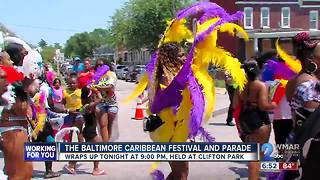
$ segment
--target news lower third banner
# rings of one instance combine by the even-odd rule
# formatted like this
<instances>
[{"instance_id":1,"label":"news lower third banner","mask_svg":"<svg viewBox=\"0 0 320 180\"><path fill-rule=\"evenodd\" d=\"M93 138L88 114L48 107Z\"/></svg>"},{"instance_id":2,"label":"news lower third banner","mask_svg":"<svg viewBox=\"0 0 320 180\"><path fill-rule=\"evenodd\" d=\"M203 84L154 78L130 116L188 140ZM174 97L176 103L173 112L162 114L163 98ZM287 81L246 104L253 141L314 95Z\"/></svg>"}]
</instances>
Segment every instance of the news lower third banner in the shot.
<instances>
[{"instance_id":1,"label":"news lower third banner","mask_svg":"<svg viewBox=\"0 0 320 180\"><path fill-rule=\"evenodd\" d=\"M163 143L141 142L123 143L117 143L25 143L24 150L24 156L26 161L116 161L120 162L137 161L259 161L259 155L258 151L260 148L258 144L250 143L233 143L229 142L225 143Z\"/></svg>"}]
</instances>

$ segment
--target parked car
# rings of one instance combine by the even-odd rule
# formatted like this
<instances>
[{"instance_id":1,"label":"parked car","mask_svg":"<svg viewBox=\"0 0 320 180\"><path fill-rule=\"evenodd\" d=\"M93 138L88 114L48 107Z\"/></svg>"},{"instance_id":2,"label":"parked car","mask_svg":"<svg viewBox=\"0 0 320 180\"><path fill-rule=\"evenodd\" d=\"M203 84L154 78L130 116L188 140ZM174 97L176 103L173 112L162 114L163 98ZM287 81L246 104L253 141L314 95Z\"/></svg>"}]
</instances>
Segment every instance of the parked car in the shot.
<instances>
[{"instance_id":1,"label":"parked car","mask_svg":"<svg viewBox=\"0 0 320 180\"><path fill-rule=\"evenodd\" d=\"M120 75L121 69L122 69L126 67L125 65L117 65L115 69L115 72L118 79L120 79L119 73Z\"/></svg>"},{"instance_id":2,"label":"parked car","mask_svg":"<svg viewBox=\"0 0 320 180\"><path fill-rule=\"evenodd\" d=\"M125 80L128 81L136 81L137 76L139 73L141 68L145 68L145 65L133 65L128 68L128 73L126 75Z\"/></svg>"},{"instance_id":3,"label":"parked car","mask_svg":"<svg viewBox=\"0 0 320 180\"><path fill-rule=\"evenodd\" d=\"M71 72L72 74L73 66L71 65L69 65L67 66L66 67L64 72L66 73L64 74L68 76Z\"/></svg>"},{"instance_id":4,"label":"parked car","mask_svg":"<svg viewBox=\"0 0 320 180\"><path fill-rule=\"evenodd\" d=\"M126 77L126 75L128 71L128 67L124 67L126 68L122 68L119 73L118 78L119 79L120 79L124 80Z\"/></svg>"},{"instance_id":5,"label":"parked car","mask_svg":"<svg viewBox=\"0 0 320 180\"><path fill-rule=\"evenodd\" d=\"M139 68L137 70L138 74L136 76L136 81L135 79L136 83L139 83L140 80L142 75L146 72L146 68L144 67Z\"/></svg>"}]
</instances>

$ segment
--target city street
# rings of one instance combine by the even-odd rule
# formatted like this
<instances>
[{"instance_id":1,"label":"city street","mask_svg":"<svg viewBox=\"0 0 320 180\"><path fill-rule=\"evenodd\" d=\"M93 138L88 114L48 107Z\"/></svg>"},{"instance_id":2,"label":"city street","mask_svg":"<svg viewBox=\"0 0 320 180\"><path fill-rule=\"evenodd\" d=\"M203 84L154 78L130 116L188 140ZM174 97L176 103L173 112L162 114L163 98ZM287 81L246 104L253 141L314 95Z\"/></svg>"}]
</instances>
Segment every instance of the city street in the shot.
<instances>
[{"instance_id":1,"label":"city street","mask_svg":"<svg viewBox=\"0 0 320 180\"><path fill-rule=\"evenodd\" d=\"M117 180L128 179L146 180L151 179L148 172L150 168L151 163L140 162L130 163L104 162L100 164L102 169L106 170L107 175L103 176L95 177L90 174L94 165L90 162L83 163L79 163L78 171L78 175L70 175L63 171L63 166L67 163L63 162L57 162L53 164L53 168L55 171L59 171L64 174L57 179L75 179L79 180L90 179L113 179ZM221 162L216 162L196 163L190 163L190 169L189 180L200 180L217 179L215 180L243 179L247 179L247 163ZM205 127L212 135L216 137L216 141L221 142L229 141L236 142L241 141L238 137L236 128L235 126L231 127L225 125L225 121L228 103L229 103L228 96L224 94L217 94L215 112L213 116ZM132 120L135 110L136 102L132 102L129 104L120 104L119 118L120 138L118 141L123 142L143 142L150 141L147 133L143 132L142 125L142 121ZM117 88L117 93L119 101L127 97L134 88L135 84L122 81L118 81ZM44 162L36 162L34 165L34 179L42 179L42 175L44 172ZM167 175L170 171L168 163L161 162L159 168ZM3 158L1 155L0 164L0 169L3 169ZM273 143L273 135L271 139Z\"/></svg>"}]
</instances>

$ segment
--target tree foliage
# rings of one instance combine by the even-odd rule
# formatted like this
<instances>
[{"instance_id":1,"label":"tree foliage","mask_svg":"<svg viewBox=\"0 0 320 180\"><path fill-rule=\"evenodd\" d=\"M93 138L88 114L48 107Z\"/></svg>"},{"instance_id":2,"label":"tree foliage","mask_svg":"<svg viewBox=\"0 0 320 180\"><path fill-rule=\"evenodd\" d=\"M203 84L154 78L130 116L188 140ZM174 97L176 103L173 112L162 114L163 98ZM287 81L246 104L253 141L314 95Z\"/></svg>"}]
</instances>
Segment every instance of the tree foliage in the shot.
<instances>
[{"instance_id":1,"label":"tree foliage","mask_svg":"<svg viewBox=\"0 0 320 180\"><path fill-rule=\"evenodd\" d=\"M66 43L64 51L67 56L79 56L82 58L88 57L92 57L95 49L105 44L109 44L112 42L110 37L111 35L110 31L105 29L96 29L92 32L87 32L79 33L75 34L68 39Z\"/></svg>"},{"instance_id":2,"label":"tree foliage","mask_svg":"<svg viewBox=\"0 0 320 180\"><path fill-rule=\"evenodd\" d=\"M53 59L55 55L55 51L56 51L55 47L51 46L45 46L47 47L43 47L41 53L40 53L42 57L45 62L51 62L52 64L53 60Z\"/></svg>"},{"instance_id":3,"label":"tree foliage","mask_svg":"<svg viewBox=\"0 0 320 180\"><path fill-rule=\"evenodd\" d=\"M54 48L59 49L61 49L63 47L59 44L61 43L54 43Z\"/></svg>"},{"instance_id":4,"label":"tree foliage","mask_svg":"<svg viewBox=\"0 0 320 180\"><path fill-rule=\"evenodd\" d=\"M70 37L65 46L64 51L67 56L79 56L83 58L89 56L93 56L94 51L99 47L106 44L114 47L116 46L120 48L124 47L127 49L138 49L142 48L155 49L162 34L166 27L166 21L173 18L176 12L180 9L194 2L196 0L129 0L120 10L119 8L112 17L112 26L105 29L96 29L92 32L77 33Z\"/></svg>"},{"instance_id":5,"label":"tree foliage","mask_svg":"<svg viewBox=\"0 0 320 180\"><path fill-rule=\"evenodd\" d=\"M43 48L47 46L47 42L43 39L41 39L39 43L38 42L39 47Z\"/></svg>"},{"instance_id":6,"label":"tree foliage","mask_svg":"<svg viewBox=\"0 0 320 180\"><path fill-rule=\"evenodd\" d=\"M119 44L123 43L128 49L134 49L145 48L154 49L157 45L160 38L166 27L166 21L174 17L176 11L192 3L192 0L131 0L126 3L124 7L116 12L112 18L112 23L111 30L114 37L114 43Z\"/></svg>"}]
</instances>

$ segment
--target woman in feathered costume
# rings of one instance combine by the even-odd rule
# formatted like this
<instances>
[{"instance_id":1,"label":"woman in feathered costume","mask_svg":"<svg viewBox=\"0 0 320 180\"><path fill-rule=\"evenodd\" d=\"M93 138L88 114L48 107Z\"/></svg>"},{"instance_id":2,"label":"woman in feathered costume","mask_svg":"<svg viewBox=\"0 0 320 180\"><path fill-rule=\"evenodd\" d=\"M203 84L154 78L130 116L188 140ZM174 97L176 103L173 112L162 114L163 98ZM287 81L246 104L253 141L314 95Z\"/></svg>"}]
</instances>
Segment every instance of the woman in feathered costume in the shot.
<instances>
[{"instance_id":1,"label":"woman in feathered costume","mask_svg":"<svg viewBox=\"0 0 320 180\"><path fill-rule=\"evenodd\" d=\"M160 42L158 50L152 55L150 63L147 66L147 73L143 75L136 89L127 101L132 100L143 92L148 86L149 94L149 114L156 114L164 123L154 131L149 134L154 141L161 142L186 142L188 138L192 139L199 135L206 141L215 141L213 137L203 129L202 124L210 118L213 111L215 96L215 92L213 80L209 74L208 69L209 64L214 64L216 67L225 69L233 78L242 90L246 81L245 73L241 70L239 61L221 47L217 46L217 32L228 32L232 35L235 35L235 31L242 34L245 40L249 38L242 28L232 22L242 18L241 11L231 15L215 3L205 2L200 2L182 10L178 13L176 18L169 22L163 37ZM170 162L172 172L169 174L168 179L187 179L188 173L188 162ZM201 14L197 22L197 29L194 35L184 24L188 21L184 18ZM180 43L186 40L193 43L186 57ZM157 165L155 163L152 168L152 174L155 179L163 179L164 177L160 170L156 170Z\"/></svg>"},{"instance_id":2,"label":"woman in feathered costume","mask_svg":"<svg viewBox=\"0 0 320 180\"><path fill-rule=\"evenodd\" d=\"M1 114L0 129L0 133L3 139L2 145L2 149L4 154L5 168L5 173L8 175L9 179L31 179L32 175L32 162L25 162L24 159L23 146L25 142L28 142L27 125L28 127L27 119L32 113L31 107L29 106L26 98L26 94L21 84L16 83L22 81L24 77L23 73L19 72L12 66L1 66L1 69L6 72L7 75L6 78L9 83L14 85L9 85L7 91L1 94L4 101L1 105L2 110ZM6 46L6 50L10 56L12 61L13 59L14 65L22 65L23 58L27 53L25 49L21 45L17 44L11 44L11 43Z\"/></svg>"},{"instance_id":3,"label":"woman in feathered costume","mask_svg":"<svg viewBox=\"0 0 320 180\"><path fill-rule=\"evenodd\" d=\"M292 116L290 108L289 103L285 95L285 91L288 80L292 79L297 75L299 70L301 66L300 62L284 52L281 48L278 40L276 43L277 54L279 58L271 59L266 62L264 66L264 69L262 73L262 79L269 87L269 98L274 102L278 104L277 108L273 109L273 127L275 135L275 140L277 144L282 144L286 143L286 140L293 127Z\"/></svg>"}]
</instances>

